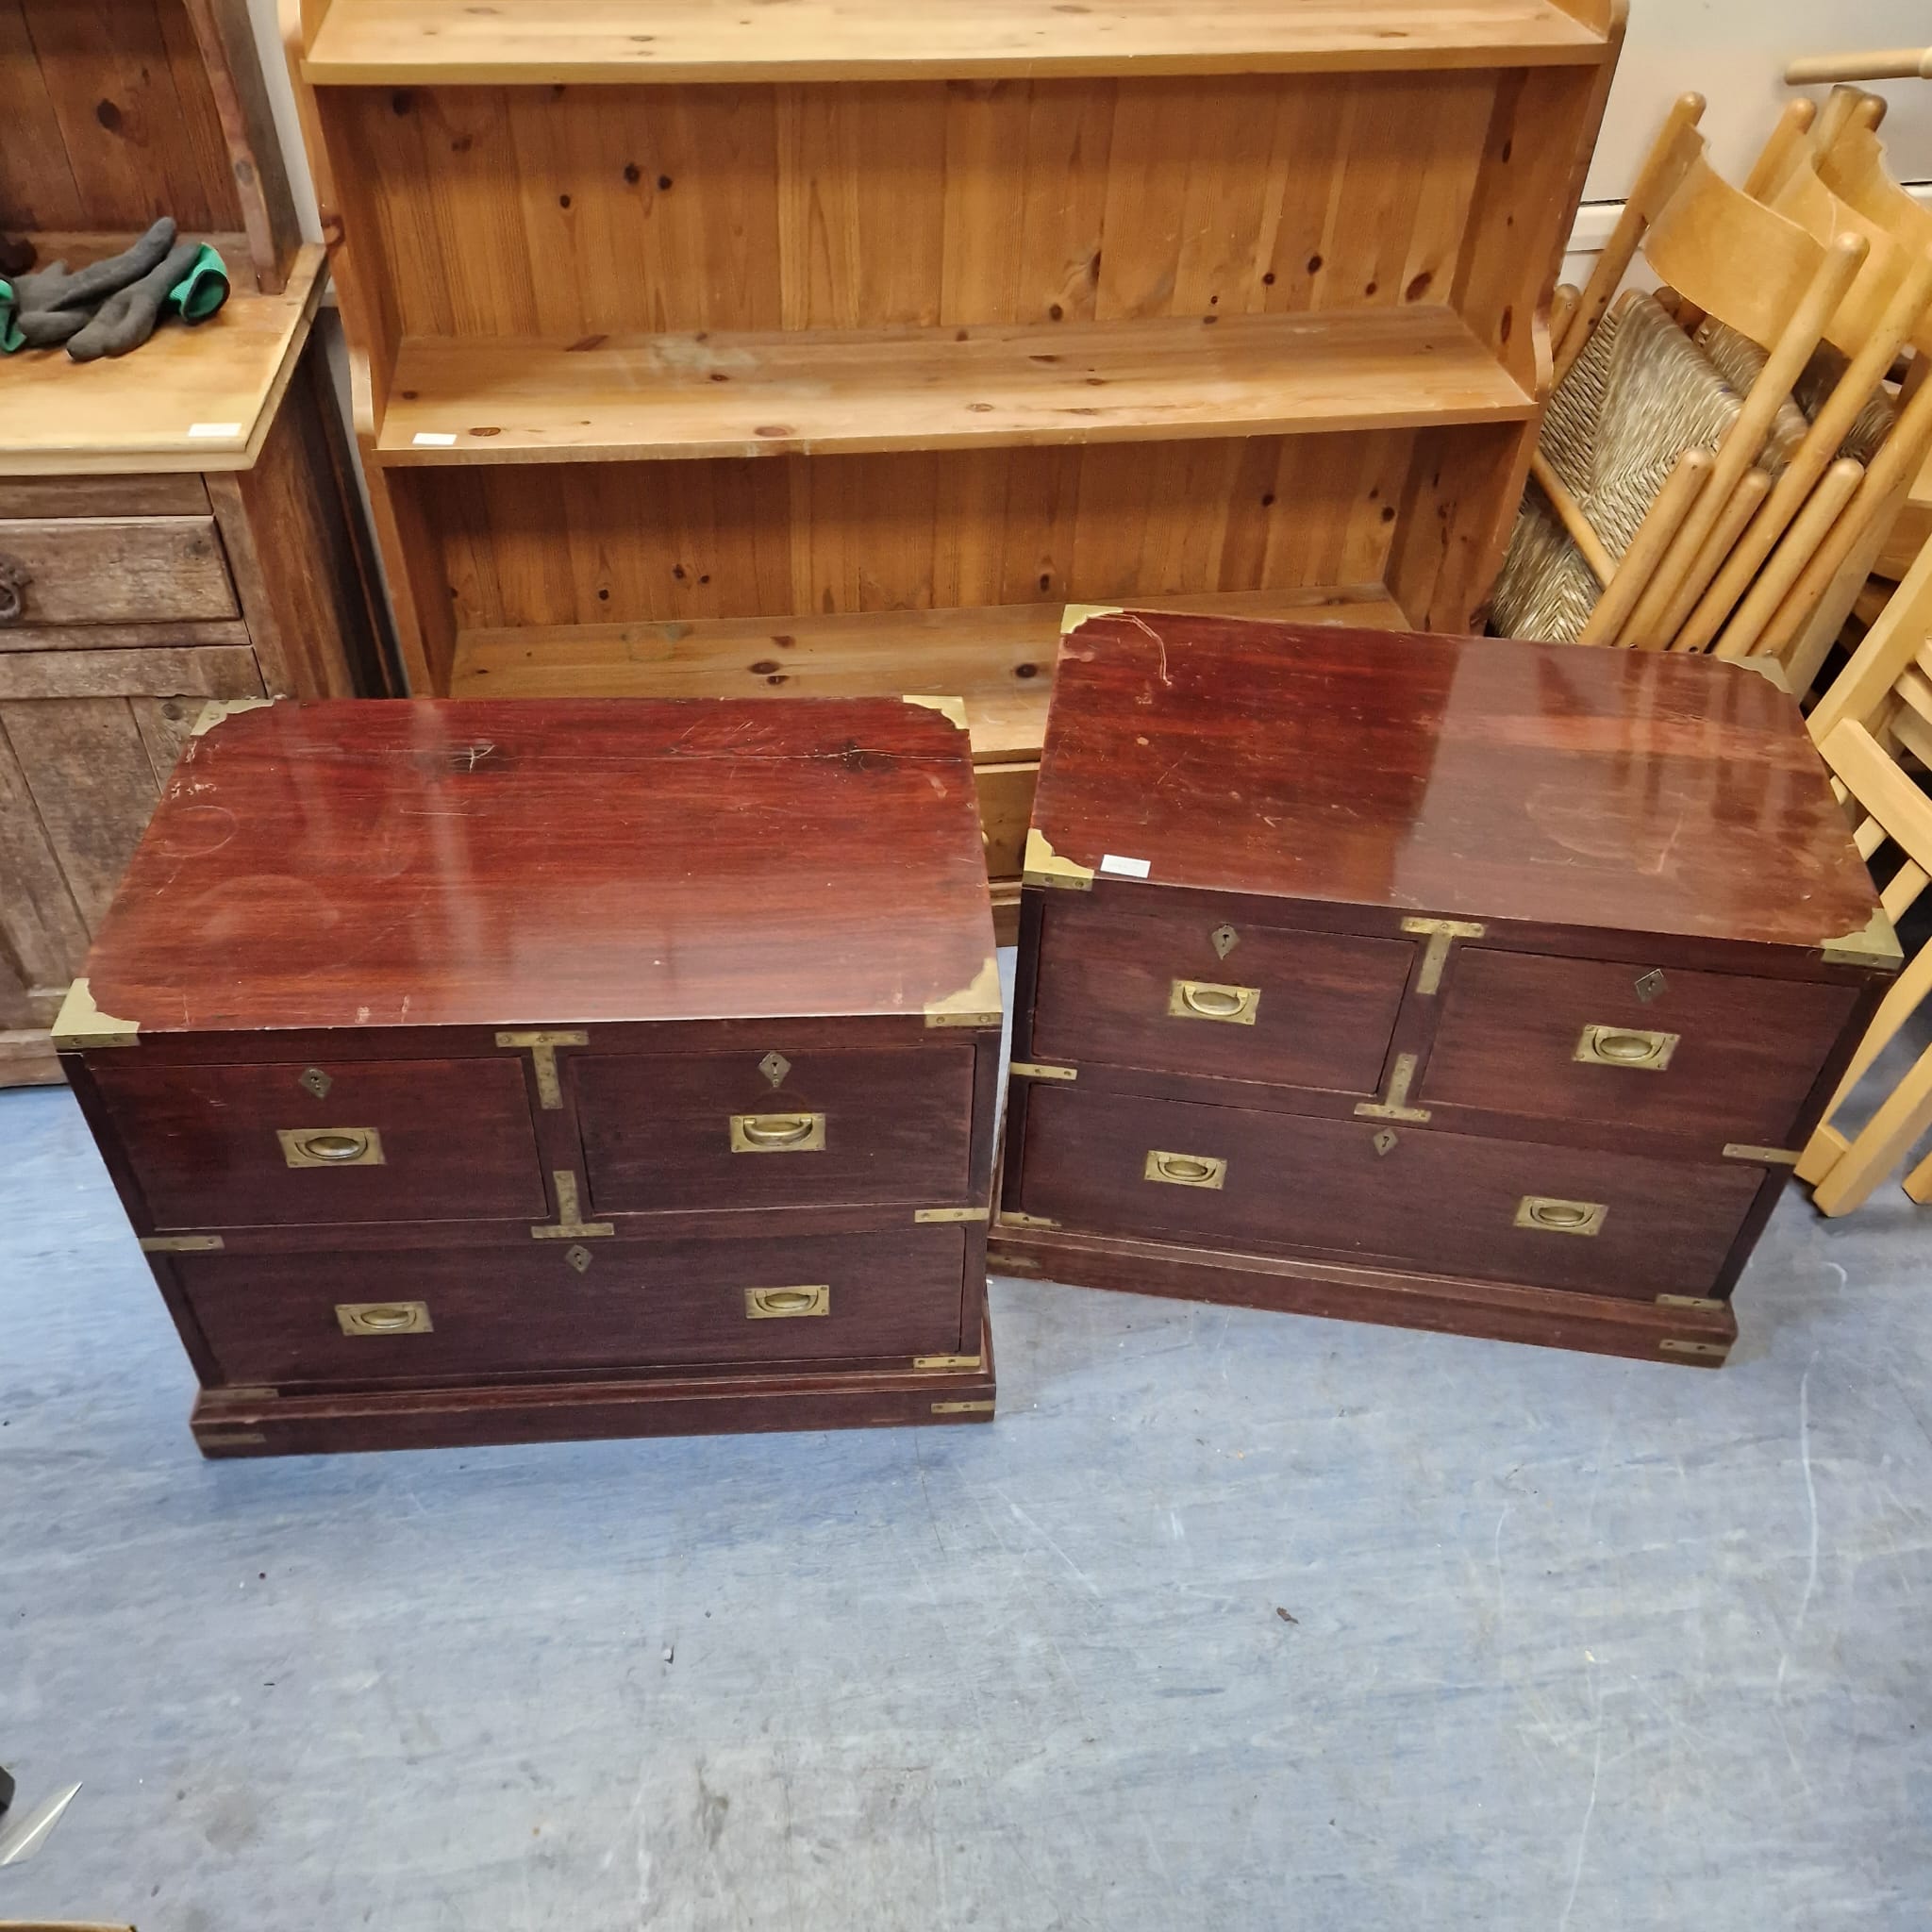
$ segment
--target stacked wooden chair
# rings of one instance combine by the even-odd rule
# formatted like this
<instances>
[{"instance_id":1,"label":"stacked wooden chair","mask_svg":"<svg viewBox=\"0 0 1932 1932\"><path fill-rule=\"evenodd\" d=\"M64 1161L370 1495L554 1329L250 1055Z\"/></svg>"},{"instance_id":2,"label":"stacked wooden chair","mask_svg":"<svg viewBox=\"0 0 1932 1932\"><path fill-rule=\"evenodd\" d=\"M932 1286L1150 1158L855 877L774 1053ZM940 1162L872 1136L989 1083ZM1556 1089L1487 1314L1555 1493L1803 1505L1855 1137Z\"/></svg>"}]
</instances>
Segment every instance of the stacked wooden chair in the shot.
<instances>
[{"instance_id":1,"label":"stacked wooden chair","mask_svg":"<svg viewBox=\"0 0 1932 1932\"><path fill-rule=\"evenodd\" d=\"M1585 291L1560 290L1552 325L1557 381L1524 503L1490 610L1493 630L1591 643L1777 658L1794 690L1809 688L1904 495L1932 447L1932 388L1907 378L1894 398L1886 386L1901 356L1932 351L1932 218L1890 180L1875 132L1883 103L1841 89L1819 114L1808 101L1790 104L1741 188L1711 168L1698 126L1704 102L1688 94L1674 106ZM1640 254L1667 288L1658 293L1616 292Z\"/></svg>"},{"instance_id":2,"label":"stacked wooden chair","mask_svg":"<svg viewBox=\"0 0 1932 1932\"><path fill-rule=\"evenodd\" d=\"M1921 556L1854 656L1810 712L1808 728L1854 820L1854 837L1867 860L1890 871L1881 892L1882 908L1894 922L1921 896L1932 875L1932 798L1922 780L1932 765L1932 546ZM1932 1046L1924 1049L1856 1133L1846 1133L1841 1116L1850 1096L1932 992L1932 944L1909 959L1879 1008L1820 1124L1801 1155L1796 1173L1813 1185L1815 1204L1827 1215L1840 1215L1861 1205L1932 1123ZM1915 1201L1932 1201L1932 1156L1908 1173L1905 1190Z\"/></svg>"}]
</instances>

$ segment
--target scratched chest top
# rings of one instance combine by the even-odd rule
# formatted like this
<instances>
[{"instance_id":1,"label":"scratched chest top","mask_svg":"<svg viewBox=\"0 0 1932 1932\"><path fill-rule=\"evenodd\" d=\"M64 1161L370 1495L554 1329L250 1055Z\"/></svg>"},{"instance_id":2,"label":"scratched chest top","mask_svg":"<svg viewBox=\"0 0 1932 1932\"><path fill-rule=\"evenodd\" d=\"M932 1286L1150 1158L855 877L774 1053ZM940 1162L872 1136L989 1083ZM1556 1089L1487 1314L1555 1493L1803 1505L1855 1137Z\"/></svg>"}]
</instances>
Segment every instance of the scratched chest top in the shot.
<instances>
[{"instance_id":1,"label":"scratched chest top","mask_svg":"<svg viewBox=\"0 0 1932 1932\"><path fill-rule=\"evenodd\" d=\"M1111 612L1072 618L1058 673L1026 858L1005 1169L992 1250L1001 1268L1085 1283L1713 1364L1737 1332L1728 1299L1778 1191L1900 955L1794 703L1757 674L1707 658Z\"/></svg>"},{"instance_id":2,"label":"scratched chest top","mask_svg":"<svg viewBox=\"0 0 1932 1932\"><path fill-rule=\"evenodd\" d=\"M98 1009L151 1033L917 1013L974 984L987 970L986 892L967 737L942 710L884 699L845 701L286 703L237 712L189 744L89 957L88 988Z\"/></svg>"},{"instance_id":3,"label":"scratched chest top","mask_svg":"<svg viewBox=\"0 0 1932 1932\"><path fill-rule=\"evenodd\" d=\"M55 1030L64 1066L202 1383L192 1426L207 1454L234 1455L735 1429L988 1420L994 1395L984 1283L1002 1014L968 737L951 700L308 704L242 709L212 722L190 744Z\"/></svg>"}]
</instances>

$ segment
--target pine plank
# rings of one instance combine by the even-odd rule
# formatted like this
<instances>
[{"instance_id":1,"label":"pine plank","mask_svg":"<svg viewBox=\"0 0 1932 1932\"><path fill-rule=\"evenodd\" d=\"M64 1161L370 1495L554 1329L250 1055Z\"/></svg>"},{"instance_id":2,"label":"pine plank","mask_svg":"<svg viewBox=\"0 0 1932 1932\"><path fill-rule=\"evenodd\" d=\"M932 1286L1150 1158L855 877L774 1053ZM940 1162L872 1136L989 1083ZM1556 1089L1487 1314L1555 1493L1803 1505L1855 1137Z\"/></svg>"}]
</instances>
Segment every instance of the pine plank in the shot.
<instances>
[{"instance_id":1,"label":"pine plank","mask_svg":"<svg viewBox=\"0 0 1932 1932\"><path fill-rule=\"evenodd\" d=\"M312 317L323 262L321 247L305 245L284 291L271 296L254 292L241 262L229 261L235 288L220 316L192 329L167 322L136 354L76 366L63 351L24 351L6 361L6 408L0 410L0 475L140 470L143 471L244 469L258 451ZM225 433L190 435L194 426Z\"/></svg>"},{"instance_id":2,"label":"pine plank","mask_svg":"<svg viewBox=\"0 0 1932 1932\"><path fill-rule=\"evenodd\" d=\"M909 690L963 698L976 763L1003 763L1037 754L1041 741L1063 607L1056 603L770 619L732 619L690 623L477 628L459 634L450 695L460 698L631 696L672 697L812 697L894 694ZM1377 585L1147 599L1148 608L1402 628L1407 620Z\"/></svg>"},{"instance_id":3,"label":"pine plank","mask_svg":"<svg viewBox=\"0 0 1932 1932\"><path fill-rule=\"evenodd\" d=\"M900 0L772 0L755 8L715 0L662 0L642 11L630 0L501 0L484 8L455 0L335 0L301 68L311 85L525 82L564 84L641 80L850 79L1108 73L1188 74L1594 63L1605 39L1547 0L1098 0L1078 8L1043 7L1035 0L935 0L911 8Z\"/></svg>"},{"instance_id":4,"label":"pine plank","mask_svg":"<svg viewBox=\"0 0 1932 1932\"><path fill-rule=\"evenodd\" d=\"M1384 309L1140 322L1136 325L595 338L585 343L470 339L406 341L376 447L384 464L685 458L1184 439L1526 420L1535 407L1452 311L1430 304Z\"/></svg>"}]
</instances>

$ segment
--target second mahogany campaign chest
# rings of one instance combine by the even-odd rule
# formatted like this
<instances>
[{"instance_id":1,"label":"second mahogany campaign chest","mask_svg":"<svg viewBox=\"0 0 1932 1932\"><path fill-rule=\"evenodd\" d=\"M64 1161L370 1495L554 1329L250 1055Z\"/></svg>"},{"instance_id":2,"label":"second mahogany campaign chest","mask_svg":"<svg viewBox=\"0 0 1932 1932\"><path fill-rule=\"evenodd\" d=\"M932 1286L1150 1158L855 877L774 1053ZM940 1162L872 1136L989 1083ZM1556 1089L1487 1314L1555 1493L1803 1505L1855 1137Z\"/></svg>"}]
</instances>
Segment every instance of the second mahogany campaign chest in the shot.
<instances>
[{"instance_id":1,"label":"second mahogany campaign chest","mask_svg":"<svg viewBox=\"0 0 1932 1932\"><path fill-rule=\"evenodd\" d=\"M967 734L947 699L875 700L276 704L221 718L188 745L56 1030L66 1068L203 1384L192 1424L207 1454L234 1455L605 1435L988 1419L995 1394L983 1292L1001 1008Z\"/></svg>"},{"instance_id":2,"label":"second mahogany campaign chest","mask_svg":"<svg viewBox=\"0 0 1932 1932\"><path fill-rule=\"evenodd\" d=\"M1793 701L1749 667L1689 657L1120 612L1073 613L1060 656L1027 855L1002 1199L991 1244L997 1272L1716 1365L1736 1337L1730 1291L1899 951Z\"/></svg>"}]
</instances>

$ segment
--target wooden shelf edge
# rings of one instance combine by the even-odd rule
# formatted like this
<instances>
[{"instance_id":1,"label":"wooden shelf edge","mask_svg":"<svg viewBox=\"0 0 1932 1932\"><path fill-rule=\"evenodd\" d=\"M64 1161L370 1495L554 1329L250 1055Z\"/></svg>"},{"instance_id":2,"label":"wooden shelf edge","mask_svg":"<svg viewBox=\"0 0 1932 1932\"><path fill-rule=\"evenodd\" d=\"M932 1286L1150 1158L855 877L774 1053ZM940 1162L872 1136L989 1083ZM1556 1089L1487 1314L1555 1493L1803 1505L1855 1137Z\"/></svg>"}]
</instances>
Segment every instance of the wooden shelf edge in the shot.
<instances>
[{"instance_id":1,"label":"wooden shelf edge","mask_svg":"<svg viewBox=\"0 0 1932 1932\"><path fill-rule=\"evenodd\" d=\"M8 404L0 413L0 476L221 472L250 469L260 452L309 332L325 278L325 255L320 243L304 243L284 291L269 296L238 285L222 317L192 331L168 323L131 356L77 366L60 350L22 352L5 364ZM189 434L196 426L232 425L232 435Z\"/></svg>"},{"instance_id":2,"label":"wooden shelf edge","mask_svg":"<svg viewBox=\"0 0 1932 1932\"><path fill-rule=\"evenodd\" d=\"M1287 8L1258 0L1201 0L1191 9L1116 0L1048 10L1027 0L996 0L973 6L939 0L910 9L887 0L846 0L832 21L822 8L794 20L775 10L673 0L650 9L651 32L636 31L641 15L610 0L501 0L486 9L438 0L334 0L299 64L310 86L824 82L892 79L1272 74L1586 64L1605 57L1607 32L1583 19L1574 0L1469 0L1450 10L1424 0L1339 0Z\"/></svg>"},{"instance_id":3,"label":"wooden shelf edge","mask_svg":"<svg viewBox=\"0 0 1932 1932\"><path fill-rule=\"evenodd\" d=\"M1528 421L1538 407L1452 309L1433 304L1375 308L1091 324L799 333L637 335L593 339L594 347L560 341L409 340L399 352L372 456L381 467L708 459L1298 435Z\"/></svg>"},{"instance_id":4,"label":"wooden shelf edge","mask_svg":"<svg viewBox=\"0 0 1932 1932\"><path fill-rule=\"evenodd\" d=\"M1024 763L1037 757L1043 734L1064 605L1054 603L930 610L460 630L449 695L458 698L596 697L790 697L935 693L963 698L976 764ZM1141 595L1108 600L1151 610L1351 624L1373 628L1409 628L1407 617L1382 586L1307 587L1182 597Z\"/></svg>"}]
</instances>

